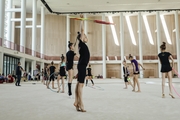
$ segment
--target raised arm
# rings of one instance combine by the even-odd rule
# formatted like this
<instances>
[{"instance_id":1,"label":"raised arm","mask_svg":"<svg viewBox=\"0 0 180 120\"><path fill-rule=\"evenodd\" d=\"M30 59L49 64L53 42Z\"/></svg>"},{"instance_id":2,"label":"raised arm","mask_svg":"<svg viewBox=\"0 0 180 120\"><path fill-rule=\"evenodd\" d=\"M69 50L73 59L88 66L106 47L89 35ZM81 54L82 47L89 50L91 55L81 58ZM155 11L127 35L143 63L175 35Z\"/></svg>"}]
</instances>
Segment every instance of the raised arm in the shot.
<instances>
[{"instance_id":1,"label":"raised arm","mask_svg":"<svg viewBox=\"0 0 180 120\"><path fill-rule=\"evenodd\" d=\"M85 21L81 20L80 28L81 32L81 40L84 40L84 22ZM79 16L82 18L85 16L81 15Z\"/></svg>"}]
</instances>

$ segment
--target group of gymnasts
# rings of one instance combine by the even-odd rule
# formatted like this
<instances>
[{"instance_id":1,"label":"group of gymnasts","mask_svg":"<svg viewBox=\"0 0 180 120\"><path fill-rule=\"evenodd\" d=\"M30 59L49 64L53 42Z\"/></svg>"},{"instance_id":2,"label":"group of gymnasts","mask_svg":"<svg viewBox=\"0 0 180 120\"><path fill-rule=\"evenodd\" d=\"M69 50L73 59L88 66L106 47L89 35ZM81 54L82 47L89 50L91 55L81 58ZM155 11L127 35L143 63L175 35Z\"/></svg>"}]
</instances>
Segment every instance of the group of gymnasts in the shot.
<instances>
[{"instance_id":1,"label":"group of gymnasts","mask_svg":"<svg viewBox=\"0 0 180 120\"><path fill-rule=\"evenodd\" d=\"M66 54L66 60L64 55L61 56L61 60L60 67L57 78L58 89L57 92L58 94L61 90L61 93L64 93L64 80L66 76L66 70L68 73L68 94L71 99L72 97L72 92L71 88L74 75L74 72L73 67L74 63L73 62L75 57L79 58L77 67L78 72L77 77L77 82L75 90L75 100L73 105L74 105L77 111L86 112L86 111L84 108L84 106L82 96L83 88L85 80L86 78L86 87L88 83L88 79L90 79L92 83L93 86L94 84L94 83L92 79L91 66L90 64L88 68L87 67L88 63L89 65L90 53L88 47L86 44L88 41L88 39L84 32L84 21L81 21L81 28L80 26L81 31L79 32L78 33L75 43L71 43L70 40L68 46L69 50ZM52 89L56 89L54 86L55 75L54 77L56 67L55 67L53 62L51 62L51 64L48 68L48 66L45 67L44 72L44 78L49 81L46 81L46 85L49 90L49 88L50 83L52 80ZM74 50L77 40L79 41L78 46L79 53L79 57L78 57L74 51ZM80 15L81 18L83 18L83 15ZM61 80L61 86L60 83L60 78ZM60 89L61 87L62 84L62 90Z\"/></svg>"},{"instance_id":2,"label":"group of gymnasts","mask_svg":"<svg viewBox=\"0 0 180 120\"><path fill-rule=\"evenodd\" d=\"M67 72L68 70L68 95L72 97L72 93L71 88L74 72L73 74L73 63L74 57L78 57L77 56L74 51L74 48L78 39L79 43L78 45L79 53L79 58L77 68L78 69L77 82L75 90L75 98L74 105L77 111L85 112L82 96L83 88L85 80L86 79L90 79L92 80L91 67L90 69L90 65L88 69L89 72L86 78L86 69L89 62L90 57L90 53L87 45L86 44L88 41L88 39L84 32L84 21L81 21L81 30L78 34L76 42L74 43L69 42L69 50L66 54L66 60L65 62L65 57L63 55L61 56L60 71L58 75L57 81L58 83L58 92L60 92L60 88L59 80L62 79L62 90L61 92L64 92L64 79L66 75L65 68ZM164 41L163 43L160 47L162 52L158 54L159 59L161 63L162 81L162 96L164 99L165 95L164 91L165 83L165 78L166 74L167 74L169 82L169 88L170 92L169 94L172 98L176 98L173 96L172 89L172 69L174 65L174 62L171 54L170 53L165 51L166 49L166 44ZM136 92L141 92L140 85L139 80L138 82L138 77L140 73L139 66L141 66L145 71L145 68L139 63L135 59L134 60L132 55L129 55L129 59L132 65L133 69L132 77L133 79L133 85L130 81L129 78L130 74L127 67L128 67L125 60L123 62L124 79L125 83L125 89L127 89L128 82L132 87L134 89L131 91ZM50 77L49 75L50 80L47 84L47 88L49 88L49 85L52 80L52 88L55 89L54 86L54 75L53 75L55 71L54 63L52 62L50 68L49 66L50 73ZM44 76L48 75L47 74L47 70L45 68L45 72ZM172 67L170 64L169 59L173 60L172 61ZM83 18L83 15L80 15L81 18ZM93 86L95 82L92 81ZM136 84L138 89L136 90ZM87 85L87 80L86 83Z\"/></svg>"},{"instance_id":3,"label":"group of gymnasts","mask_svg":"<svg viewBox=\"0 0 180 120\"><path fill-rule=\"evenodd\" d=\"M161 64L162 81L162 98L165 98L164 87L165 89L165 79L166 75L168 77L169 91L170 91L169 94L174 100L175 97L173 96L172 89L172 69L174 66L174 61L172 56L171 53L167 52L166 51L166 44L164 41L163 43L160 47L161 51L162 52L158 54L158 57ZM129 59L132 65L133 69L133 74L132 72L131 76L132 74L133 84L131 83L130 78L130 72L128 71L128 67L126 63L126 60L123 61L123 68L124 76L125 88L123 89L127 89L128 84L132 86L133 90L131 91L135 92L136 87L136 84L138 89L136 92L141 92L140 85L139 80L138 82L138 77L140 73L139 66L141 66L144 71L145 69L141 64L136 61L138 60L133 59L133 57L130 53L129 58ZM169 60L173 61L172 62L172 64L170 64Z\"/></svg>"}]
</instances>

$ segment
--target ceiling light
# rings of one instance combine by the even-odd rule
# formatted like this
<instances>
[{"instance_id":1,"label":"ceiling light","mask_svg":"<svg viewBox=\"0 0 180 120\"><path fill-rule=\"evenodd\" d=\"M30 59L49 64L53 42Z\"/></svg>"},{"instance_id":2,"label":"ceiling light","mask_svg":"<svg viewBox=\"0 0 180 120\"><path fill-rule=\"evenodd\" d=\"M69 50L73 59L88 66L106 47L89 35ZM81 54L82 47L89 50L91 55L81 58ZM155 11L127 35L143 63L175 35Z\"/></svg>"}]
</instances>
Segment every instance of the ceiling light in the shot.
<instances>
[{"instance_id":1,"label":"ceiling light","mask_svg":"<svg viewBox=\"0 0 180 120\"><path fill-rule=\"evenodd\" d=\"M115 44L118 46L119 46L119 43L116 32L114 25L110 25L113 36ZM113 23L113 21L112 16L108 16L110 22Z\"/></svg>"},{"instance_id":2,"label":"ceiling light","mask_svg":"<svg viewBox=\"0 0 180 120\"><path fill-rule=\"evenodd\" d=\"M132 42L135 46L136 44L137 46L134 34L130 20L129 16L124 17L126 18L127 23L130 34Z\"/></svg>"},{"instance_id":3,"label":"ceiling light","mask_svg":"<svg viewBox=\"0 0 180 120\"><path fill-rule=\"evenodd\" d=\"M160 16L164 30L167 41L169 44L172 44L170 36L168 30L165 20L164 15L160 15Z\"/></svg>"},{"instance_id":4,"label":"ceiling light","mask_svg":"<svg viewBox=\"0 0 180 120\"><path fill-rule=\"evenodd\" d=\"M154 44L154 43L150 29L147 18L146 14L145 16L144 14L143 18L145 25L146 30L148 35L149 41L153 46Z\"/></svg>"}]
</instances>

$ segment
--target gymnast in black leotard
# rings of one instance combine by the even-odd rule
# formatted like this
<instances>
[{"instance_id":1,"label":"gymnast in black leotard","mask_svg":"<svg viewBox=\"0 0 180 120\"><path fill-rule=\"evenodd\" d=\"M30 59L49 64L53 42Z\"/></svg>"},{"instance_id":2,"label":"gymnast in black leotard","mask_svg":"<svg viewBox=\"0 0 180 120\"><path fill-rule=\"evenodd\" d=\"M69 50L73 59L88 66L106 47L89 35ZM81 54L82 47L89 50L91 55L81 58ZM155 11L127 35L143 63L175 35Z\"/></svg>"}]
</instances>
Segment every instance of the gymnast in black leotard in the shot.
<instances>
[{"instance_id":1,"label":"gymnast in black leotard","mask_svg":"<svg viewBox=\"0 0 180 120\"><path fill-rule=\"evenodd\" d=\"M77 65L78 69L78 81L76 85L75 94L75 100L74 105L76 108L78 112L79 110L83 112L86 112L86 110L84 110L84 107L82 99L82 92L84 84L84 82L86 74L86 68L89 62L90 57L90 53L88 47L85 43L87 43L88 40L87 37L84 32L84 21L81 21L81 33L78 33L77 39L79 40L79 44L78 45L80 57L79 56L78 67ZM83 18L83 15L79 16L82 18Z\"/></svg>"},{"instance_id":2,"label":"gymnast in black leotard","mask_svg":"<svg viewBox=\"0 0 180 120\"><path fill-rule=\"evenodd\" d=\"M57 81L58 87L58 92L57 90L58 94L60 91L60 87L59 80L62 79L61 83L62 85L62 89L61 93L64 93L64 79L66 75L66 71L65 68L66 70L65 57L63 55L62 53L60 67Z\"/></svg>"},{"instance_id":3,"label":"gymnast in black leotard","mask_svg":"<svg viewBox=\"0 0 180 120\"><path fill-rule=\"evenodd\" d=\"M51 65L48 70L50 71L49 78L50 76L50 79L47 85L48 90L49 89L49 85L52 80L52 88L55 89L56 89L54 86L54 81L55 79L54 74L56 67L54 66L54 62L52 60Z\"/></svg>"},{"instance_id":4,"label":"gymnast in black leotard","mask_svg":"<svg viewBox=\"0 0 180 120\"><path fill-rule=\"evenodd\" d=\"M161 63L162 80L162 96L164 99L165 95L164 91L165 83L165 76L167 73L168 77L169 83L168 81L169 87L169 91L170 91L169 95L173 98L176 98L173 96L172 89L172 69L174 65L174 61L172 56L171 53L165 51L166 49L166 44L164 41L163 43L160 47L161 49L161 53L158 54L159 59ZM170 65L169 58L172 62L172 66Z\"/></svg>"},{"instance_id":5,"label":"gymnast in black leotard","mask_svg":"<svg viewBox=\"0 0 180 120\"><path fill-rule=\"evenodd\" d=\"M124 76L125 88L123 89L127 89L128 88L128 84L130 84L133 88L132 82L131 84L130 77L129 78L130 74L127 68L128 67L125 60L123 62L123 68Z\"/></svg>"},{"instance_id":6,"label":"gymnast in black leotard","mask_svg":"<svg viewBox=\"0 0 180 120\"><path fill-rule=\"evenodd\" d=\"M89 65L89 68L88 66L87 70L86 83L86 87L88 83L88 79L90 79L92 83L93 86L94 84L94 82L93 82L91 70L92 70L91 67L91 65Z\"/></svg>"},{"instance_id":7,"label":"gymnast in black leotard","mask_svg":"<svg viewBox=\"0 0 180 120\"><path fill-rule=\"evenodd\" d=\"M74 54L74 47L73 42L72 44L69 40L68 48L69 46L69 50L66 54L66 69L68 72L68 78L69 76L68 83L68 94L71 99L72 97L72 93L71 88L74 72L73 74L73 69L74 61L73 63L75 55L77 57L75 52Z\"/></svg>"}]
</instances>

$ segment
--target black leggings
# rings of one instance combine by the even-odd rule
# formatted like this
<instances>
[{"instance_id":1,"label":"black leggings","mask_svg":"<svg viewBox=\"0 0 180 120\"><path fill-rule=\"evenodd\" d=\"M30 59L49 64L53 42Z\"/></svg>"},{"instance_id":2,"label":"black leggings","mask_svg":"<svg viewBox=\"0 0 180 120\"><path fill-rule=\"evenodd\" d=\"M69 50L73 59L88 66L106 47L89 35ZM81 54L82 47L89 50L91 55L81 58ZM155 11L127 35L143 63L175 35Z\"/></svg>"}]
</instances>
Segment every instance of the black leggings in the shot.
<instances>
[{"instance_id":1,"label":"black leggings","mask_svg":"<svg viewBox=\"0 0 180 120\"><path fill-rule=\"evenodd\" d=\"M21 75L17 75L17 80L15 84L17 85L15 86L19 86L20 84L21 79Z\"/></svg>"},{"instance_id":2,"label":"black leggings","mask_svg":"<svg viewBox=\"0 0 180 120\"><path fill-rule=\"evenodd\" d=\"M86 65L78 65L78 77L77 81L79 81L79 83L84 83L85 78L86 74Z\"/></svg>"},{"instance_id":3,"label":"black leggings","mask_svg":"<svg viewBox=\"0 0 180 120\"><path fill-rule=\"evenodd\" d=\"M127 76L125 77L124 78L124 82L128 82L127 78L128 80L128 76Z\"/></svg>"}]
</instances>

